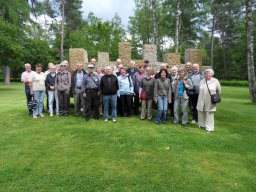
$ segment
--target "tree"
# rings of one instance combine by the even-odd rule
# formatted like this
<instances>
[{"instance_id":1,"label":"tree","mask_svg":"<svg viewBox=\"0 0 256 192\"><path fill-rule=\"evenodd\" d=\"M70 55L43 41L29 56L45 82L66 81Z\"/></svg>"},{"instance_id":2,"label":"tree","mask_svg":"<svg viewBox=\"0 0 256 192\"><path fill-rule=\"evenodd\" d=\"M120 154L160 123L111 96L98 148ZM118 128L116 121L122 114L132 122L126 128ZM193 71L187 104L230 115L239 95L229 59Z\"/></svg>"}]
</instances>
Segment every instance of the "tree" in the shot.
<instances>
[{"instance_id":1,"label":"tree","mask_svg":"<svg viewBox=\"0 0 256 192\"><path fill-rule=\"evenodd\" d=\"M247 62L248 74L249 90L251 101L254 103L256 103L256 81L255 76L254 59L254 45L253 40L254 42L253 33L253 28L254 24L253 19L253 0L246 0L246 9L247 27Z\"/></svg>"}]
</instances>

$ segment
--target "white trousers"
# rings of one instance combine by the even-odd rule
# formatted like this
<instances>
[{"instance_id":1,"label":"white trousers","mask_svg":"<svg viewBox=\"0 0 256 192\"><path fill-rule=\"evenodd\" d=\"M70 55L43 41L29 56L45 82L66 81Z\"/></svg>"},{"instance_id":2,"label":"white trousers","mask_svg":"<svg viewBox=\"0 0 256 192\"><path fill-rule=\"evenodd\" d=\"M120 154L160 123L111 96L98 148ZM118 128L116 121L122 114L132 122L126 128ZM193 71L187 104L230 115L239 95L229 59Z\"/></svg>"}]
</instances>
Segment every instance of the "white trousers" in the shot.
<instances>
[{"instance_id":1,"label":"white trousers","mask_svg":"<svg viewBox=\"0 0 256 192\"><path fill-rule=\"evenodd\" d=\"M205 111L201 112L203 111L198 111L198 125L206 128L207 131L214 131L214 112L209 112Z\"/></svg>"},{"instance_id":2,"label":"white trousers","mask_svg":"<svg viewBox=\"0 0 256 192\"><path fill-rule=\"evenodd\" d=\"M57 92L53 91L48 91L48 100L49 112L52 113L53 113L53 103L55 99L56 107L56 113L58 116L59 112L59 103L58 96Z\"/></svg>"}]
</instances>

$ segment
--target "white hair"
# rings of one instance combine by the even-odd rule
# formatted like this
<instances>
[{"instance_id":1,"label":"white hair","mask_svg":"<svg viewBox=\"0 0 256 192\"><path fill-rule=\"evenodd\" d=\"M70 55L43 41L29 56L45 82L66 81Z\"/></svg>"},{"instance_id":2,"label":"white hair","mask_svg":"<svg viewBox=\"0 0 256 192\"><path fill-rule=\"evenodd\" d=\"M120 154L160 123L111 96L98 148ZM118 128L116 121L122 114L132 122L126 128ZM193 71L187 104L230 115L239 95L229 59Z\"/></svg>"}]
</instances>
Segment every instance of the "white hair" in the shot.
<instances>
[{"instance_id":1,"label":"white hair","mask_svg":"<svg viewBox=\"0 0 256 192\"><path fill-rule=\"evenodd\" d=\"M213 77L214 75L214 70L210 68L209 68L204 71L205 75L208 71Z\"/></svg>"},{"instance_id":2,"label":"white hair","mask_svg":"<svg viewBox=\"0 0 256 192\"><path fill-rule=\"evenodd\" d=\"M170 69L172 70L174 70L178 71L178 67L174 66Z\"/></svg>"},{"instance_id":3,"label":"white hair","mask_svg":"<svg viewBox=\"0 0 256 192\"><path fill-rule=\"evenodd\" d=\"M135 64L135 61L130 61L130 65L131 63L134 67Z\"/></svg>"},{"instance_id":4,"label":"white hair","mask_svg":"<svg viewBox=\"0 0 256 192\"><path fill-rule=\"evenodd\" d=\"M121 63L122 62L121 59L120 60L119 58L115 61Z\"/></svg>"},{"instance_id":5,"label":"white hair","mask_svg":"<svg viewBox=\"0 0 256 192\"><path fill-rule=\"evenodd\" d=\"M28 63L27 62L24 66L26 67L27 66L32 66Z\"/></svg>"}]
</instances>

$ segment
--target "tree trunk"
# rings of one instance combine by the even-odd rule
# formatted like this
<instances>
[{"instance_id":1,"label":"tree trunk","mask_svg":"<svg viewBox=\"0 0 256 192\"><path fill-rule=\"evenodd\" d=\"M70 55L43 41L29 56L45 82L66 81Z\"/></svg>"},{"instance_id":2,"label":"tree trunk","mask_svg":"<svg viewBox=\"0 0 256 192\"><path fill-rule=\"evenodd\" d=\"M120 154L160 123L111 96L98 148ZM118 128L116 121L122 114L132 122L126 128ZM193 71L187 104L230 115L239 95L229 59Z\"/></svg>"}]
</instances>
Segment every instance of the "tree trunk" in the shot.
<instances>
[{"instance_id":1,"label":"tree trunk","mask_svg":"<svg viewBox=\"0 0 256 192\"><path fill-rule=\"evenodd\" d=\"M158 31L157 27L158 23L157 18L157 0L152 0L152 4L153 18L153 26L154 40L154 44L157 45L158 45Z\"/></svg>"},{"instance_id":2,"label":"tree trunk","mask_svg":"<svg viewBox=\"0 0 256 192\"><path fill-rule=\"evenodd\" d=\"M62 0L62 14L61 29L61 48L60 46L61 52L61 61L65 60L64 59L64 47L63 49L64 45L64 18L65 20L64 15L64 8L65 0Z\"/></svg>"},{"instance_id":3,"label":"tree trunk","mask_svg":"<svg viewBox=\"0 0 256 192\"><path fill-rule=\"evenodd\" d=\"M5 66L4 69L3 73L4 72L3 76L4 74L4 84L6 85L10 85L10 67L9 66Z\"/></svg>"},{"instance_id":4,"label":"tree trunk","mask_svg":"<svg viewBox=\"0 0 256 192\"><path fill-rule=\"evenodd\" d=\"M246 8L247 26L247 58L248 76L249 90L251 101L254 103L256 103L256 92L255 75L254 62L253 47L254 49L253 38L253 27L254 25L253 20L252 1L254 0L246 0Z\"/></svg>"},{"instance_id":5,"label":"tree trunk","mask_svg":"<svg viewBox=\"0 0 256 192\"><path fill-rule=\"evenodd\" d=\"M227 63L226 55L225 40L225 33L223 30L221 33L221 43L222 53L222 57L223 61L222 59L224 70L224 79L228 79Z\"/></svg>"},{"instance_id":6,"label":"tree trunk","mask_svg":"<svg viewBox=\"0 0 256 192\"><path fill-rule=\"evenodd\" d=\"M210 60L212 68L214 67L214 35L215 27L216 17L216 13L214 5L214 0L212 2L212 13L213 17L212 22L211 39L210 55Z\"/></svg>"},{"instance_id":7,"label":"tree trunk","mask_svg":"<svg viewBox=\"0 0 256 192\"><path fill-rule=\"evenodd\" d=\"M180 0L176 0L177 7L176 8L176 25L175 29L176 27L175 32L175 52L178 53L179 43L179 34L180 18L180 13L181 15L180 10Z\"/></svg>"}]
</instances>

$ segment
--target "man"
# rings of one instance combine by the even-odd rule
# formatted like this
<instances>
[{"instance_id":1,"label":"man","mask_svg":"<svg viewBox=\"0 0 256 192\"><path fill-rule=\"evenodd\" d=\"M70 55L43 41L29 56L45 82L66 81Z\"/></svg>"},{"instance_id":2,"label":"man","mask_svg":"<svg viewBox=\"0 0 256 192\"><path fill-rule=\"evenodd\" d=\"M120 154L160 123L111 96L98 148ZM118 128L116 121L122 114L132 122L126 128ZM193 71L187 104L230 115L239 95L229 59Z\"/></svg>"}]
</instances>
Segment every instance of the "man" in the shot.
<instances>
[{"instance_id":1,"label":"man","mask_svg":"<svg viewBox=\"0 0 256 192\"><path fill-rule=\"evenodd\" d=\"M149 60L147 59L146 59L144 61L144 69L147 70L148 70L149 66L150 68L149 64Z\"/></svg>"},{"instance_id":2,"label":"man","mask_svg":"<svg viewBox=\"0 0 256 192\"><path fill-rule=\"evenodd\" d=\"M83 63L79 62L77 62L77 66L76 64L77 70L73 73L72 78L72 85L71 83L72 92L74 99L74 110L75 116L79 116L81 111L81 106L84 110L83 92L84 88L82 87L84 86L83 81L84 76L86 73L86 72L83 68Z\"/></svg>"},{"instance_id":3,"label":"man","mask_svg":"<svg viewBox=\"0 0 256 192\"><path fill-rule=\"evenodd\" d=\"M22 74L21 77L21 81L23 84L25 88L25 92L27 103L27 104L32 101L32 96L30 94L29 79L30 76L34 71L31 70L31 65L28 63L26 63L25 66L25 70ZM32 116L33 114L33 110L31 109L29 109L29 115Z\"/></svg>"},{"instance_id":4,"label":"man","mask_svg":"<svg viewBox=\"0 0 256 192\"><path fill-rule=\"evenodd\" d=\"M97 120L99 119L99 95L100 93L99 80L98 76L94 73L94 65L90 64L89 64L87 68L88 70L88 74L85 75L84 78L83 82L84 86L84 92L83 94L85 106L85 117L86 121L89 121L90 119L91 107L93 107L93 109L94 119Z\"/></svg>"},{"instance_id":5,"label":"man","mask_svg":"<svg viewBox=\"0 0 256 192\"><path fill-rule=\"evenodd\" d=\"M127 70L127 75L128 73L131 77L134 83L134 74L137 72L139 72L138 68L135 67L135 62L133 61L132 60L129 64L129 68Z\"/></svg>"},{"instance_id":6,"label":"man","mask_svg":"<svg viewBox=\"0 0 256 192\"><path fill-rule=\"evenodd\" d=\"M193 73L192 68L192 63L190 62L186 62L185 65L186 75L187 77L191 75Z\"/></svg>"},{"instance_id":7,"label":"man","mask_svg":"<svg viewBox=\"0 0 256 192\"><path fill-rule=\"evenodd\" d=\"M57 88L59 103L59 115L61 116L66 115L64 116L68 116L69 110L69 93L71 85L71 75L69 71L67 70L67 66L66 62L63 61L60 65L60 70L57 74L55 84L56 90Z\"/></svg>"},{"instance_id":8,"label":"man","mask_svg":"<svg viewBox=\"0 0 256 192\"><path fill-rule=\"evenodd\" d=\"M112 120L115 124L116 122L117 111L116 113L117 105L117 96L118 84L118 80L116 76L114 75L110 66L106 66L105 71L106 69L106 74L101 78L100 85L100 89L103 96L104 114L104 121L105 123L108 122L109 110L109 106L111 103L111 112Z\"/></svg>"},{"instance_id":9,"label":"man","mask_svg":"<svg viewBox=\"0 0 256 192\"><path fill-rule=\"evenodd\" d=\"M114 74L118 73L120 70L120 68L118 67L121 63L122 64L122 63L121 59L117 59L116 62L116 66L113 71ZM124 66L122 66L122 67L123 67Z\"/></svg>"},{"instance_id":10,"label":"man","mask_svg":"<svg viewBox=\"0 0 256 192\"><path fill-rule=\"evenodd\" d=\"M198 100L199 92L199 88L200 82L204 77L204 76L200 70L200 68L199 64L195 63L192 68L192 73L187 77L191 80L194 88L192 93L191 91L189 94L189 98L191 103L192 115L192 119L191 123L193 124L197 122L198 122L198 112L196 108Z\"/></svg>"},{"instance_id":11,"label":"man","mask_svg":"<svg viewBox=\"0 0 256 192\"><path fill-rule=\"evenodd\" d=\"M117 72L113 74L117 76L117 77L121 75L121 69L123 68L123 64L119 64L118 67L118 72Z\"/></svg>"}]
</instances>

